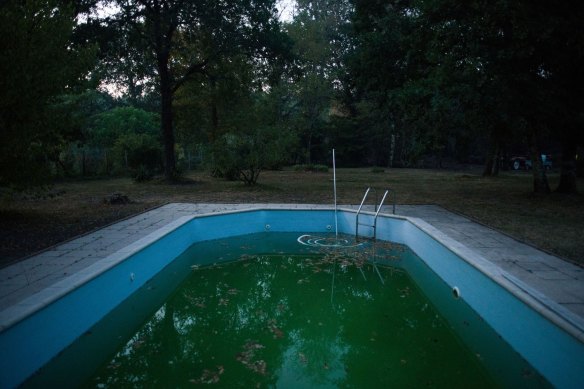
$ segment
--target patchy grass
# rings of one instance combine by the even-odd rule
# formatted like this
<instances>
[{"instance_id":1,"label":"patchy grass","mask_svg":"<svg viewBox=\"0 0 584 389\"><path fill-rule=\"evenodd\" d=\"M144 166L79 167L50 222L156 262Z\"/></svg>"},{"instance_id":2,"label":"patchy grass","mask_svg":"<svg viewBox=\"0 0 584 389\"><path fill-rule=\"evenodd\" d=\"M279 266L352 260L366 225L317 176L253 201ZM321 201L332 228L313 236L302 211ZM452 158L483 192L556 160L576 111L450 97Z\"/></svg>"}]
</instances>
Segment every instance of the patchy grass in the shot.
<instances>
[{"instance_id":1,"label":"patchy grass","mask_svg":"<svg viewBox=\"0 0 584 389\"><path fill-rule=\"evenodd\" d=\"M57 183L51 191L56 195L37 198L28 196L4 196L0 204L0 266L65 240L153 207L169 202L244 203L332 203L332 173L287 170L263 172L258 185L249 187L237 182L229 182L212 178L206 172L191 172L183 184L169 185L158 182L134 183L129 179L89 180ZM578 263L584 264L584 195L570 196L555 194L547 196L537 196L531 193L531 175L523 172L503 173L500 177L486 178L480 176L480 170L448 171L444 170L392 169L374 173L370 168L357 169L337 169L338 204L358 204L366 187L391 188L396 191L398 204L437 204L449 210L460 213L524 241ZM103 198L118 191L129 197L135 203L123 205L108 205L103 203ZM549 178L552 188L557 185L558 175L552 173ZM579 188L584 188L582 180Z\"/></svg>"}]
</instances>

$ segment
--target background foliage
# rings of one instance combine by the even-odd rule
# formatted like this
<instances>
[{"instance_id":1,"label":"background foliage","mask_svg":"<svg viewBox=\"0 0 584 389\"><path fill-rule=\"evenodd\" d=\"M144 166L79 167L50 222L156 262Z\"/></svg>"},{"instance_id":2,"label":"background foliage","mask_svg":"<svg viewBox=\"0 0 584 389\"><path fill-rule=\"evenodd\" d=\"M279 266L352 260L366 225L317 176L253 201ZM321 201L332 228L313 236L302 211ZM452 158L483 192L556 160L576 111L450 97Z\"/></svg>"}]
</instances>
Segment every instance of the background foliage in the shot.
<instances>
[{"instance_id":1,"label":"background foliage","mask_svg":"<svg viewBox=\"0 0 584 389\"><path fill-rule=\"evenodd\" d=\"M497 175L515 155L532 159L534 192L550 192L540 154L552 154L562 176L556 190L569 193L577 192L575 176L582 161L583 129L584 5L580 2L520 1L388 0L296 0L293 20L280 21L275 0L215 2L132 0L6 0L0 6L0 186L23 187L47 183L56 176L129 175L141 180L160 174L172 182L183 169L206 167L219 176L255 185L261 171L288 165L330 164L330 149L336 148L340 166L441 167L467 163L484 163L484 175Z\"/></svg>"}]
</instances>

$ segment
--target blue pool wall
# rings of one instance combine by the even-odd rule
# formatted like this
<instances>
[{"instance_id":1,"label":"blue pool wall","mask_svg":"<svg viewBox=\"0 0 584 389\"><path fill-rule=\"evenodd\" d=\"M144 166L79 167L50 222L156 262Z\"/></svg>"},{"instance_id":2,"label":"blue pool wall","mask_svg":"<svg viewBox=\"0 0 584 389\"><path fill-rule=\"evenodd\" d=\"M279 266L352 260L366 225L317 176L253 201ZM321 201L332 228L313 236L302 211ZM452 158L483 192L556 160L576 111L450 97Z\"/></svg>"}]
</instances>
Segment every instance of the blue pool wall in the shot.
<instances>
[{"instance_id":1,"label":"blue pool wall","mask_svg":"<svg viewBox=\"0 0 584 389\"><path fill-rule=\"evenodd\" d=\"M186 218L162 229L90 268L87 273L78 275L78 287L0 332L0 388L16 387L65 348L195 242L266 231L283 232L334 232L334 213L329 210L251 210L247 211ZM445 246L432 238L419 224L405 219L384 216L378 219L377 238L407 245L451 287L456 285L461 291L463 299L517 351L555 386L566 388L584 388L584 345L543 317ZM355 229L355 212L338 211L338 232L353 234ZM372 228L362 227L359 234L372 235ZM371 214L362 214L361 218L365 222L374 220Z\"/></svg>"}]
</instances>

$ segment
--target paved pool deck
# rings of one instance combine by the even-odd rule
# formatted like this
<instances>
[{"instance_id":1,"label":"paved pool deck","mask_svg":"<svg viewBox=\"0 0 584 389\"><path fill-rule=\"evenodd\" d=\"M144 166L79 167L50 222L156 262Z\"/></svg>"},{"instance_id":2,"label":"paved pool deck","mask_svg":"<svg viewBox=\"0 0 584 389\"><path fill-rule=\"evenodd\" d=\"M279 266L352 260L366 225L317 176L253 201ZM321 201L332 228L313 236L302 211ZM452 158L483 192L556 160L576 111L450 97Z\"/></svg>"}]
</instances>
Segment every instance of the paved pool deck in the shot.
<instances>
[{"instance_id":1,"label":"paved pool deck","mask_svg":"<svg viewBox=\"0 0 584 389\"><path fill-rule=\"evenodd\" d=\"M0 322L7 320L14 306L101 260L136 242L166 225L184 216L206 214L252 208L275 209L331 209L331 205L289 204L207 204L173 203L156 208L55 246L21 261L0 269ZM433 205L397 205L396 215L421 219L450 238L458 242L477 255L498 266L517 280L520 284L532 290L544 300L551 301L561 308L563 314L579 324L584 323L584 269L512 238L462 216ZM391 213L390 207L383 207L383 213ZM355 208L355 205L343 205L338 208Z\"/></svg>"}]
</instances>

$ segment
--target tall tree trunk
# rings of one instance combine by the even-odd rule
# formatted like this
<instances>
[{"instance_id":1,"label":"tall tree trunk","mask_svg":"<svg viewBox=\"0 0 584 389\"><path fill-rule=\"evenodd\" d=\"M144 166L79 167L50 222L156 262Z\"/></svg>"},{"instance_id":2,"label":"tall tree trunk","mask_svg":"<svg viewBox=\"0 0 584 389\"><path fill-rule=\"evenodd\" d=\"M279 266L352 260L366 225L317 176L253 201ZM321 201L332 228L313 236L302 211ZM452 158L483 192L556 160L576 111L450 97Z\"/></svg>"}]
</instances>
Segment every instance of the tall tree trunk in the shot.
<instances>
[{"instance_id":1,"label":"tall tree trunk","mask_svg":"<svg viewBox=\"0 0 584 389\"><path fill-rule=\"evenodd\" d=\"M530 139L530 149L532 165L533 179L533 185L534 193L538 193L547 194L551 192L541 157L541 151L538 144L537 139L537 135L533 134Z\"/></svg>"},{"instance_id":2,"label":"tall tree trunk","mask_svg":"<svg viewBox=\"0 0 584 389\"><path fill-rule=\"evenodd\" d=\"M495 152L493 164L494 164L492 174L494 176L498 176L500 170L501 164L501 146L497 144L496 152Z\"/></svg>"},{"instance_id":3,"label":"tall tree trunk","mask_svg":"<svg viewBox=\"0 0 584 389\"><path fill-rule=\"evenodd\" d=\"M217 104L216 97L217 90L216 89L216 77L210 77L209 79L210 83L210 87L212 92L210 104L211 106L211 129L208 138L211 144L217 139L219 133L219 121Z\"/></svg>"},{"instance_id":4,"label":"tall tree trunk","mask_svg":"<svg viewBox=\"0 0 584 389\"><path fill-rule=\"evenodd\" d=\"M560 179L556 192L560 193L573 194L577 193L576 166L577 142L564 141L562 144L562 151Z\"/></svg>"},{"instance_id":5,"label":"tall tree trunk","mask_svg":"<svg viewBox=\"0 0 584 389\"><path fill-rule=\"evenodd\" d=\"M306 153L306 162L309 166L312 163L311 158L312 139L312 127L308 136L307 148Z\"/></svg>"},{"instance_id":6,"label":"tall tree trunk","mask_svg":"<svg viewBox=\"0 0 584 389\"><path fill-rule=\"evenodd\" d=\"M172 99L173 95L170 74L168 67L168 57L163 55L159 59L159 65L158 67L160 78L161 110L161 130L163 138L164 148L164 176L167 181L173 181L175 178L176 169L175 148L175 141L173 128L172 107Z\"/></svg>"},{"instance_id":7,"label":"tall tree trunk","mask_svg":"<svg viewBox=\"0 0 584 389\"><path fill-rule=\"evenodd\" d=\"M505 128L501 125L500 125L491 130L490 139L490 145L486 159L484 168L482 176L497 176L499 172L500 166L500 158L503 141L502 140L502 135L505 131Z\"/></svg>"},{"instance_id":8,"label":"tall tree trunk","mask_svg":"<svg viewBox=\"0 0 584 389\"><path fill-rule=\"evenodd\" d=\"M491 176L497 176L499 172L500 164L500 145L496 142L492 144L492 145L486 158L485 166L482 174L484 177Z\"/></svg>"}]
</instances>

